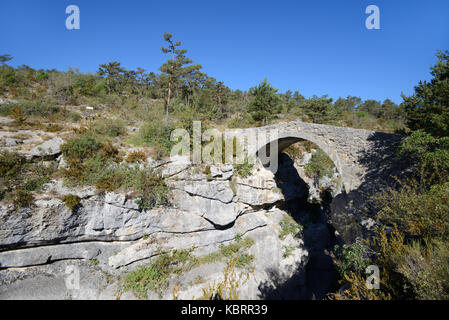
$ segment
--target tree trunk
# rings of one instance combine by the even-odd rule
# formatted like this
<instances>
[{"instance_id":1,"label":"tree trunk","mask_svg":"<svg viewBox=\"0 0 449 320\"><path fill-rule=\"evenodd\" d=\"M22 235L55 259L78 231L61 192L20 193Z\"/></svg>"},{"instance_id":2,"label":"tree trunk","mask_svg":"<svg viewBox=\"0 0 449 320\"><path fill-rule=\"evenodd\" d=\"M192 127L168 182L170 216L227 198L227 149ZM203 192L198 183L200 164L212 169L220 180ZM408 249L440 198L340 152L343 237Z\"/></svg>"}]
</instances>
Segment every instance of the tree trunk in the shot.
<instances>
[{"instance_id":1,"label":"tree trunk","mask_svg":"<svg viewBox=\"0 0 449 320\"><path fill-rule=\"evenodd\" d=\"M165 124L168 125L169 117L170 98L171 94L171 83L169 80L168 92L166 108L166 117Z\"/></svg>"},{"instance_id":2,"label":"tree trunk","mask_svg":"<svg viewBox=\"0 0 449 320\"><path fill-rule=\"evenodd\" d=\"M223 108L221 100L221 96L218 96L219 112L220 119L222 117L223 113Z\"/></svg>"}]
</instances>

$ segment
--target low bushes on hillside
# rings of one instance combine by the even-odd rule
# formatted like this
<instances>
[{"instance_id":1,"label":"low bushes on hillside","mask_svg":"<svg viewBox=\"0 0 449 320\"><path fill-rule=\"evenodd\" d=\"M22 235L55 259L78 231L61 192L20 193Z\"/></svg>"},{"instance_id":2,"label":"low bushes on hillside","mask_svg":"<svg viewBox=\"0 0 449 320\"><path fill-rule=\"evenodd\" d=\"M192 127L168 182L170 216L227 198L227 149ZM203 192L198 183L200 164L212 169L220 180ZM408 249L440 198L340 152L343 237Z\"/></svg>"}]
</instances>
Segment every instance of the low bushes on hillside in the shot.
<instances>
[{"instance_id":1,"label":"low bushes on hillside","mask_svg":"<svg viewBox=\"0 0 449 320\"><path fill-rule=\"evenodd\" d=\"M105 119L101 119L94 122L90 125L91 130L97 134L106 136L112 138L122 136L126 134L126 122L120 119L111 119L107 118Z\"/></svg>"},{"instance_id":2,"label":"low bushes on hillside","mask_svg":"<svg viewBox=\"0 0 449 320\"><path fill-rule=\"evenodd\" d=\"M437 138L433 137L428 133L421 131L415 131L406 139L398 149L397 153L400 158L413 164L417 173L427 180L428 183L443 181L449 177L449 137L445 137Z\"/></svg>"},{"instance_id":3,"label":"low bushes on hillside","mask_svg":"<svg viewBox=\"0 0 449 320\"><path fill-rule=\"evenodd\" d=\"M28 160L23 156L18 154L6 152L2 152L0 155L0 200L5 199L13 202L16 207L25 207L30 206L33 202L33 192L40 192L43 185L50 181L53 173L56 169L56 164L51 164L48 166L44 166L42 162L37 160Z\"/></svg>"},{"instance_id":4,"label":"low bushes on hillside","mask_svg":"<svg viewBox=\"0 0 449 320\"><path fill-rule=\"evenodd\" d=\"M397 227L399 231L411 237L424 239L429 238L440 237L449 239L449 182L441 184L437 184L427 188L414 179L410 181L405 182L399 190L389 189L375 196L375 200L380 208L378 216L381 221L389 225L393 225Z\"/></svg>"},{"instance_id":5,"label":"low bushes on hillside","mask_svg":"<svg viewBox=\"0 0 449 320\"><path fill-rule=\"evenodd\" d=\"M174 128L169 125L165 125L163 122L155 121L147 121L140 129L137 135L133 141L136 145L140 145L145 144L153 148L155 153L155 157L159 159L168 156L174 143L170 140L171 132Z\"/></svg>"},{"instance_id":6,"label":"low bushes on hillside","mask_svg":"<svg viewBox=\"0 0 449 320\"><path fill-rule=\"evenodd\" d=\"M62 175L69 184L85 184L94 186L99 189L108 191L121 190L129 190L135 192L135 196L140 198L139 205L142 210L155 206L164 205L168 205L168 199L169 189L160 174L150 169L141 169L138 166L126 163L121 163L122 160L117 149L109 140L100 138L93 135L86 134L82 134L67 141L62 148L63 155L67 162L67 168L62 170Z\"/></svg>"},{"instance_id":7,"label":"low bushes on hillside","mask_svg":"<svg viewBox=\"0 0 449 320\"><path fill-rule=\"evenodd\" d=\"M375 196L375 201L379 207L379 221L383 224L376 228L374 236L371 242L371 247L374 251L367 262L364 250L356 250L350 255L337 256L337 266L343 266L348 265L347 258L352 256L351 261L361 261L365 264L371 264L379 267L381 277L379 290L368 290L365 285L365 275L361 273L362 267L358 271L351 268L340 268L342 276L347 288L343 296L339 293L334 294L333 298L356 299L449 299L449 241L448 237L449 205L447 194L449 194L449 183L436 184L429 187L415 180L402 183L402 188L398 190L386 190Z\"/></svg>"},{"instance_id":8,"label":"low bushes on hillside","mask_svg":"<svg viewBox=\"0 0 449 320\"><path fill-rule=\"evenodd\" d=\"M76 122L80 120L81 118L79 114L68 110L65 108L46 102L32 101L30 102L24 102L19 104L15 103L8 103L0 105L0 115L5 116L9 116L13 118L16 122L22 123L28 120L37 119L44 119L51 122L54 121L67 121Z\"/></svg>"}]
</instances>

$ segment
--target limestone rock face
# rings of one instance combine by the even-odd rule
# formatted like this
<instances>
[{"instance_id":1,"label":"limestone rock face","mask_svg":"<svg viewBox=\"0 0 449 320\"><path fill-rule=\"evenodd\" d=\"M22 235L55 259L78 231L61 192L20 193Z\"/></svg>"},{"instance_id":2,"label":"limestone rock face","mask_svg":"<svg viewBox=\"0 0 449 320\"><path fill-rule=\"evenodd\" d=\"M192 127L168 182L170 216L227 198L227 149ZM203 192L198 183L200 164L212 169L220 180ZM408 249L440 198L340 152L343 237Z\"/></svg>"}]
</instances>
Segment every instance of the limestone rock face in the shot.
<instances>
[{"instance_id":1,"label":"limestone rock face","mask_svg":"<svg viewBox=\"0 0 449 320\"><path fill-rule=\"evenodd\" d=\"M212 178L217 178L221 177L222 179L226 180L232 177L233 173L233 166L231 165L212 165L214 166L210 166L210 169Z\"/></svg>"},{"instance_id":2,"label":"limestone rock face","mask_svg":"<svg viewBox=\"0 0 449 320\"><path fill-rule=\"evenodd\" d=\"M0 257L9 251L40 246L54 246L65 244L69 245L89 241L95 242L134 241L156 233L168 235L174 239L167 242L167 248L176 248L176 243L201 243L212 244L233 239L237 233L242 233L264 224L248 212L253 211L252 205L257 207L267 203L271 204L283 198L281 193L272 193L276 185L272 176L257 177L252 180L237 180L235 191L232 186L233 167L228 165L216 166L213 170L216 180L197 179L197 174L192 172L192 167L176 161L157 165L173 175L166 180L172 188L171 197L171 206L167 208L159 207L141 211L135 199L125 194L112 192L101 194L91 187L73 188L66 186L60 181L53 181L44 186L44 195L38 196L33 207L27 208L15 209L13 205L5 202L0 202L0 251ZM8 267L18 267L42 263L40 258L33 263L33 254L25 260L9 260ZM66 207L61 198L71 194L80 198L80 206L72 210ZM200 239L193 241L185 240L181 241L173 235L181 235L185 238ZM74 258L81 257L74 253Z\"/></svg>"},{"instance_id":3,"label":"limestone rock face","mask_svg":"<svg viewBox=\"0 0 449 320\"><path fill-rule=\"evenodd\" d=\"M81 206L74 210L68 209L62 201L56 198L48 200L37 200L33 209L21 209L16 212L12 206L1 206L0 217L3 222L0 226L0 249L36 246L59 243L69 243L85 241L131 241L156 232L173 232L180 233L195 232L209 229L213 229L213 225L205 219L192 213L172 208L156 208L146 211L139 211L137 204L130 200L120 201L120 197L111 198L110 193L105 196L93 196L81 200Z\"/></svg>"},{"instance_id":4,"label":"limestone rock face","mask_svg":"<svg viewBox=\"0 0 449 320\"><path fill-rule=\"evenodd\" d=\"M261 169L255 174L243 179L238 176L235 182L236 190L236 196L238 200L251 206L255 206L272 205L279 201L284 200L284 196L276 184L274 175L270 171Z\"/></svg>"},{"instance_id":5,"label":"limestone rock face","mask_svg":"<svg viewBox=\"0 0 449 320\"><path fill-rule=\"evenodd\" d=\"M190 195L197 196L204 198L222 202L223 203L230 203L233 199L234 195L227 181L213 181L209 182L205 182L201 183L195 182L185 182L183 185L178 183L177 188L182 187L182 189Z\"/></svg>"},{"instance_id":6,"label":"limestone rock face","mask_svg":"<svg viewBox=\"0 0 449 320\"><path fill-rule=\"evenodd\" d=\"M6 138L5 141L4 146L7 147L13 147L18 145L19 144L23 143L23 141L21 140L10 138Z\"/></svg>"},{"instance_id":7,"label":"limestone rock face","mask_svg":"<svg viewBox=\"0 0 449 320\"><path fill-rule=\"evenodd\" d=\"M249 252L254 256L255 276L242 287L241 298L256 299L262 297L260 284L272 288L279 279L287 279L307 264L307 251L299 238L288 242L280 239L279 218L289 214L283 211L269 212L274 205L284 199L282 191L278 190L274 175L270 172L256 166L255 174L244 179L236 175L232 165L210 166L210 174L204 174L205 169L193 166L182 159L174 161L151 162L151 166L165 174L167 183L171 188L169 207L156 207L142 211L131 194L112 192L101 193L91 187L71 188L57 179L43 186L43 194L37 195L33 207L16 209L5 201L0 203L0 284L3 276L7 278L16 272L14 268L27 268L25 272L39 284L49 283L42 271L51 268L59 268L71 261L97 261L100 270L117 275L134 270L136 266L147 263L162 253L174 250L192 250L196 256L220 251L221 246L233 243L243 237L250 237L255 241ZM102 296L102 292L114 291L106 284L102 284L107 287L89 288L89 293L74 295L61 289L61 298L116 298L111 295ZM201 266L205 281L214 281L222 277L223 261ZM179 295L190 298L189 294L200 295L205 283L183 288ZM72 194L80 198L80 205L72 210L68 208L62 200L63 196ZM20 294L20 287L4 280L9 293L0 289L0 297L12 297L15 293ZM51 146L45 155L58 154L58 143L53 142L41 146ZM294 249L288 259L283 256L283 246L288 244ZM195 269L185 275L185 282L199 271ZM171 299L169 291L163 298ZM276 270L276 281L271 278ZM54 291L48 296L54 299Z\"/></svg>"}]
</instances>

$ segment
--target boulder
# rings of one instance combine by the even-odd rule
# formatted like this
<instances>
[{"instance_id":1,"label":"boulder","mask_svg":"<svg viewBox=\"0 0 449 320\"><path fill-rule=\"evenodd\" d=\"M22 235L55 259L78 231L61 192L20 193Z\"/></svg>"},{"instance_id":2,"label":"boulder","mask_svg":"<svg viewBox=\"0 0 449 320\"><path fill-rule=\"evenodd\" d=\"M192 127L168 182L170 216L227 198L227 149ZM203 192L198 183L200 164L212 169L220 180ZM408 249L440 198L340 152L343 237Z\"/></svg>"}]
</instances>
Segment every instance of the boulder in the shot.
<instances>
[{"instance_id":1,"label":"boulder","mask_svg":"<svg viewBox=\"0 0 449 320\"><path fill-rule=\"evenodd\" d=\"M57 155L61 153L61 147L64 143L63 139L59 137L56 137L52 139L47 141L35 147L31 150L31 154L36 157L49 156L53 156Z\"/></svg>"}]
</instances>

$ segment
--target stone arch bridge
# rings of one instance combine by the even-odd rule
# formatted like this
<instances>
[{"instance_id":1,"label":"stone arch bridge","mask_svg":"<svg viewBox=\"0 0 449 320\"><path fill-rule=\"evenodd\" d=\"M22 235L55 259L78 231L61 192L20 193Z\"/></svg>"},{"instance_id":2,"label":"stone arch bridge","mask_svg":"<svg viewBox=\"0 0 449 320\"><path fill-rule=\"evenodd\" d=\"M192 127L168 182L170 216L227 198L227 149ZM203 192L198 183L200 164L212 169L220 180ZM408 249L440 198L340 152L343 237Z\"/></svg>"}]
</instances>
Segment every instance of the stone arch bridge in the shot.
<instances>
[{"instance_id":1,"label":"stone arch bridge","mask_svg":"<svg viewBox=\"0 0 449 320\"><path fill-rule=\"evenodd\" d=\"M403 140L405 136L360 129L302 122L298 121L280 123L269 126L236 130L236 136L243 136L249 133L267 137L263 139L257 139L255 150L269 149L272 143L277 141L278 153L292 144L301 140L307 140L314 143L327 154L334 163L340 175L343 188L332 200L329 221L346 241L351 242L357 237L366 236L369 229L365 225L371 225L375 219L373 203L369 200L373 194L386 187L397 187L397 178L402 178L407 171L405 164L400 162L395 155L397 148Z\"/></svg>"},{"instance_id":2,"label":"stone arch bridge","mask_svg":"<svg viewBox=\"0 0 449 320\"><path fill-rule=\"evenodd\" d=\"M398 164L395 155L396 148L401 142L404 136L367 130L310 123L299 121L284 122L268 126L234 130L233 133L238 137L246 136L250 133L257 135L257 144L255 150L259 151L265 147L269 150L268 146L274 142L277 142L279 152L296 142L303 140L311 141L326 153L335 165L342 178L342 182L346 193L356 190L370 179L386 174L385 169L394 169L394 165Z\"/></svg>"}]
</instances>

